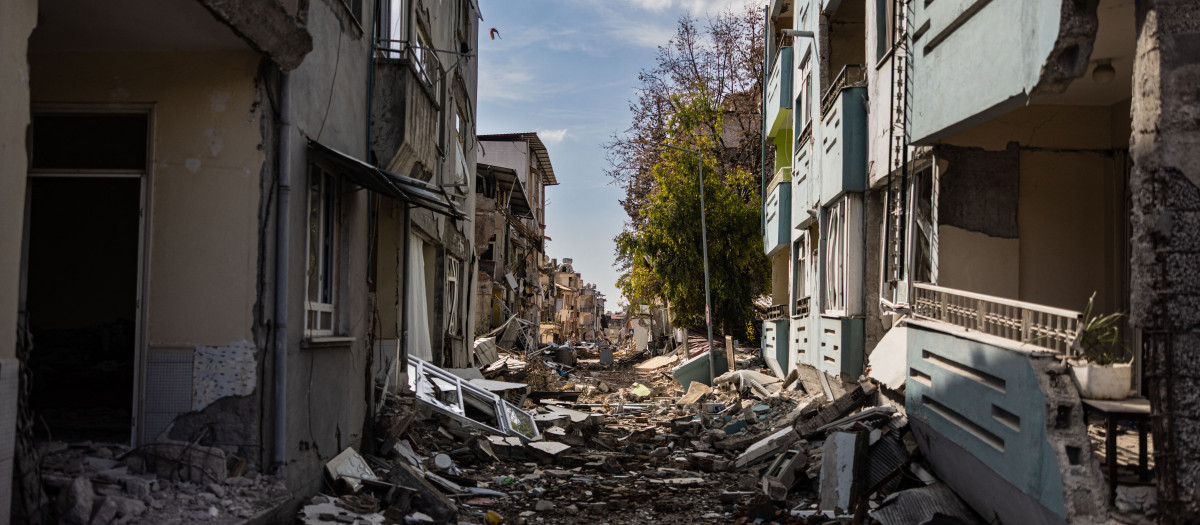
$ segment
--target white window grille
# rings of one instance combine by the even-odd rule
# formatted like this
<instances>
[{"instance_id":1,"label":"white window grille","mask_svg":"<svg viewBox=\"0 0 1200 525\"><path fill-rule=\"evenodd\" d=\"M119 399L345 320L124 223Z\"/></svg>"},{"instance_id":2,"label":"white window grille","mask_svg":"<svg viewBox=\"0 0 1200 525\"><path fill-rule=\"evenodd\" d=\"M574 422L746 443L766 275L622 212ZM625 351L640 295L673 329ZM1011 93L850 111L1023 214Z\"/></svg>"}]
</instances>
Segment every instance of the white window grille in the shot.
<instances>
[{"instance_id":1,"label":"white window grille","mask_svg":"<svg viewBox=\"0 0 1200 525\"><path fill-rule=\"evenodd\" d=\"M825 272L823 311L827 313L844 313L846 309L845 295L846 291L846 280L847 218L848 200L844 198L826 211L826 241L824 258Z\"/></svg>"}]
</instances>

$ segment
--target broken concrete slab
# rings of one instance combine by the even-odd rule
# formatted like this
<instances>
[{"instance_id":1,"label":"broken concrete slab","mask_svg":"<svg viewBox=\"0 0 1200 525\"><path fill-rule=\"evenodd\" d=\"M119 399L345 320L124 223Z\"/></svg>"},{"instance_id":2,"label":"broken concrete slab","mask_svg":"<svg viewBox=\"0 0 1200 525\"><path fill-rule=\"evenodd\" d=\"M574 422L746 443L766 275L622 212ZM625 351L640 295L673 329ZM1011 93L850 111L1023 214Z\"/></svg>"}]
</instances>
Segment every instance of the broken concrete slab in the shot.
<instances>
[{"instance_id":1,"label":"broken concrete slab","mask_svg":"<svg viewBox=\"0 0 1200 525\"><path fill-rule=\"evenodd\" d=\"M860 430L833 432L826 438L823 449L819 496L820 495L819 509L841 514L854 512L863 481L861 474L865 469L868 433Z\"/></svg>"},{"instance_id":2,"label":"broken concrete slab","mask_svg":"<svg viewBox=\"0 0 1200 525\"><path fill-rule=\"evenodd\" d=\"M808 457L805 449L790 449L779 455L767 470L762 479L762 492L773 500L778 501L786 500L788 494L796 479L796 471L807 465Z\"/></svg>"},{"instance_id":3,"label":"broken concrete slab","mask_svg":"<svg viewBox=\"0 0 1200 525\"><path fill-rule=\"evenodd\" d=\"M781 449L789 446L799 440L799 436L792 427L785 427L758 441L745 450L735 461L733 465L735 469L742 469L750 465L766 459Z\"/></svg>"},{"instance_id":4,"label":"broken concrete slab","mask_svg":"<svg viewBox=\"0 0 1200 525\"><path fill-rule=\"evenodd\" d=\"M870 355L868 361L869 377L892 390L899 390L903 387L908 376L907 355L907 336L908 328L904 326L897 326L886 332Z\"/></svg>"},{"instance_id":5,"label":"broken concrete slab","mask_svg":"<svg viewBox=\"0 0 1200 525\"><path fill-rule=\"evenodd\" d=\"M693 381L688 388L687 394L680 398L676 403L678 405L685 406L697 403L706 395L711 392L711 388L702 383Z\"/></svg>"},{"instance_id":6,"label":"broken concrete slab","mask_svg":"<svg viewBox=\"0 0 1200 525\"><path fill-rule=\"evenodd\" d=\"M654 357L634 366L635 369L645 371L654 370L674 364L679 361L679 356L676 354L670 354Z\"/></svg>"},{"instance_id":7,"label":"broken concrete slab","mask_svg":"<svg viewBox=\"0 0 1200 525\"><path fill-rule=\"evenodd\" d=\"M868 382L859 385L855 388L832 403L818 411L816 415L799 423L796 428L801 437L809 437L817 433L817 429L837 420L856 408L864 402L869 394L875 393L876 388L873 383Z\"/></svg>"}]
</instances>

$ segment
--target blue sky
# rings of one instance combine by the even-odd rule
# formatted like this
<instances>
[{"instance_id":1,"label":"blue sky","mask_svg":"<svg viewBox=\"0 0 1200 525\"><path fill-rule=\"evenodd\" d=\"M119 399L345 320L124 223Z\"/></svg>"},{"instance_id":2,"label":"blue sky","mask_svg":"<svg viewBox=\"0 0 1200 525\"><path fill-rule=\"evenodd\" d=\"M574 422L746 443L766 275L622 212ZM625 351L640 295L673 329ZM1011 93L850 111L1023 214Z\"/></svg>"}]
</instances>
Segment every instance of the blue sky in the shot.
<instances>
[{"instance_id":1,"label":"blue sky","mask_svg":"<svg viewBox=\"0 0 1200 525\"><path fill-rule=\"evenodd\" d=\"M607 165L603 143L629 126L630 116L628 106L637 86L639 70L652 66L657 49L673 36L678 18L687 11L701 18L729 7L743 4L745 0L480 0L479 91L477 130L479 134L537 131L546 145L560 185L547 188L547 250L552 259L574 258L574 267L586 282L593 282L608 299L607 310L616 310L620 297L615 285L618 273L613 266L613 237L619 233L627 217L618 202L624 193L603 173ZM496 41L488 37L491 27L500 31Z\"/></svg>"}]
</instances>

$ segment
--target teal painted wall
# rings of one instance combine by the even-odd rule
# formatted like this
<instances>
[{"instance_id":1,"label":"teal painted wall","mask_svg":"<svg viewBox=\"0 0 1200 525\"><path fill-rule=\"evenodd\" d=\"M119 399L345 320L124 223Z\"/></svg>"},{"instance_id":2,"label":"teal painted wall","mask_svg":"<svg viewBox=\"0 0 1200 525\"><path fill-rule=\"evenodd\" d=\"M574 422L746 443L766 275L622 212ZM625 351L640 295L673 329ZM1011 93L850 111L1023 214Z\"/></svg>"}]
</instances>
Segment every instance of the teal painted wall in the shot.
<instances>
[{"instance_id":1,"label":"teal painted wall","mask_svg":"<svg viewBox=\"0 0 1200 525\"><path fill-rule=\"evenodd\" d=\"M910 418L918 418L940 434L957 443L1014 486L1033 497L1053 513L1065 517L1062 479L1054 450L1046 436L1046 400L1028 356L1022 353L911 325L908 331L906 397L906 409Z\"/></svg>"}]
</instances>

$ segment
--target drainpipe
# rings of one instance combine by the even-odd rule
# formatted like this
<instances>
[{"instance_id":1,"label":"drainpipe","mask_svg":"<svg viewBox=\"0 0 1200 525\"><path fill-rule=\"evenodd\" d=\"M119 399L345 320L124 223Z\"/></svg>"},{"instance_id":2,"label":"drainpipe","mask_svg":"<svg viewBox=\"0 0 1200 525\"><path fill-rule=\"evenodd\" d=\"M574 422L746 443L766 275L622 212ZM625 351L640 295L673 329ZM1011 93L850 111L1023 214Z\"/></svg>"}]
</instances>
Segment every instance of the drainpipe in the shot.
<instances>
[{"instance_id":1,"label":"drainpipe","mask_svg":"<svg viewBox=\"0 0 1200 525\"><path fill-rule=\"evenodd\" d=\"M412 285L410 276L411 242L412 223L411 218L411 206L406 200L403 204L403 241L402 278L404 285L401 300L401 314L403 320L400 327L401 337L400 344L401 354L399 358L398 369L400 373L407 374L407 358L410 354L409 349L409 332L408 328L409 310L409 292L408 288ZM407 382L399 386L403 392L407 387Z\"/></svg>"},{"instance_id":2,"label":"drainpipe","mask_svg":"<svg viewBox=\"0 0 1200 525\"><path fill-rule=\"evenodd\" d=\"M765 236L766 198L766 187L769 182L766 165L767 153L766 143L767 139L766 130L767 132L766 113L767 103L766 99L767 73L767 62L769 54L770 8L768 7L764 12L764 28L763 41L764 51L762 63L760 70L761 105L760 112L760 148L761 152L760 167L760 235Z\"/></svg>"},{"instance_id":3,"label":"drainpipe","mask_svg":"<svg viewBox=\"0 0 1200 525\"><path fill-rule=\"evenodd\" d=\"M287 360L288 340L287 336L289 247L289 221L291 174L290 163L292 126L290 120L290 76L285 73L281 77L279 115L279 159L278 163L275 291L274 406L274 429L273 462L276 473L281 473L285 465L287 396Z\"/></svg>"}]
</instances>

